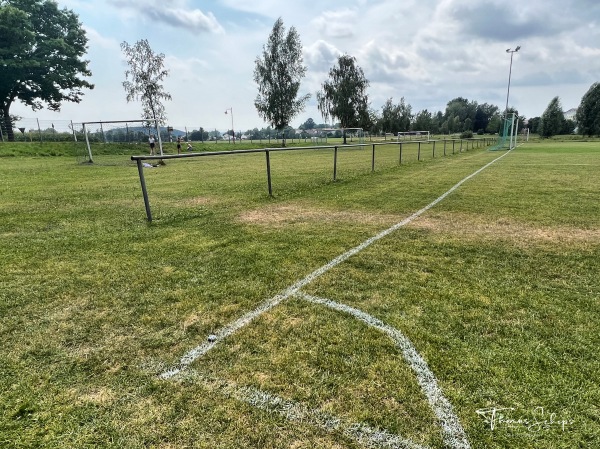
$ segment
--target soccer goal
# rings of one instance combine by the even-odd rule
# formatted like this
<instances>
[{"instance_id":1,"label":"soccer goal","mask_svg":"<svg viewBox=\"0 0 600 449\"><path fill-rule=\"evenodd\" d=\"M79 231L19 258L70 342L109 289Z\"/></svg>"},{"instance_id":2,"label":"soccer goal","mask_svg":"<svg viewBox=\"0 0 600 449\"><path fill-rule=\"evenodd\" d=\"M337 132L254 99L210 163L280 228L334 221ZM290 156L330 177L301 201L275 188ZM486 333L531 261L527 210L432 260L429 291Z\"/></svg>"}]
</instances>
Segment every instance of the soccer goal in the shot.
<instances>
[{"instance_id":1,"label":"soccer goal","mask_svg":"<svg viewBox=\"0 0 600 449\"><path fill-rule=\"evenodd\" d=\"M359 144L363 144L365 141L365 134L363 128L346 128L342 131L346 133L347 141L353 142L356 140Z\"/></svg>"},{"instance_id":2,"label":"soccer goal","mask_svg":"<svg viewBox=\"0 0 600 449\"><path fill-rule=\"evenodd\" d=\"M407 131L405 132L397 132L397 140L400 141L409 140L430 141L430 131Z\"/></svg>"},{"instance_id":3,"label":"soccer goal","mask_svg":"<svg viewBox=\"0 0 600 449\"><path fill-rule=\"evenodd\" d=\"M499 133L498 142L489 150L495 151L499 150L508 149L512 150L516 147L517 143L518 118L515 113L509 113L504 117L502 128Z\"/></svg>"},{"instance_id":4,"label":"soccer goal","mask_svg":"<svg viewBox=\"0 0 600 449\"><path fill-rule=\"evenodd\" d=\"M94 163L91 143L147 143L150 136L154 136L157 140L160 155L163 155L163 149L160 131L158 125L158 121L153 119L146 119L144 120L99 121L81 123L87 149L86 162L90 163Z\"/></svg>"}]
</instances>

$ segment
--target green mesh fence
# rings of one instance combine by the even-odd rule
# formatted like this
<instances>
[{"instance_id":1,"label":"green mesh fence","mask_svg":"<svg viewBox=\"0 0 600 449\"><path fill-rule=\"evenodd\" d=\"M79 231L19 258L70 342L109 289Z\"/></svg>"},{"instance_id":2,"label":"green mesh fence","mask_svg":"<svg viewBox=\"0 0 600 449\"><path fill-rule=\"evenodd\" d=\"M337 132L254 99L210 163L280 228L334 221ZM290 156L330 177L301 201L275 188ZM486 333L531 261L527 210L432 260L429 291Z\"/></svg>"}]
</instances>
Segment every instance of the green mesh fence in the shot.
<instances>
[{"instance_id":1,"label":"green mesh fence","mask_svg":"<svg viewBox=\"0 0 600 449\"><path fill-rule=\"evenodd\" d=\"M503 130L499 135L498 140L496 144L490 148L490 151L495 151L511 149L510 148L513 141L512 137L514 136L516 142L516 133L514 133L515 116L514 112L505 118L503 122Z\"/></svg>"}]
</instances>

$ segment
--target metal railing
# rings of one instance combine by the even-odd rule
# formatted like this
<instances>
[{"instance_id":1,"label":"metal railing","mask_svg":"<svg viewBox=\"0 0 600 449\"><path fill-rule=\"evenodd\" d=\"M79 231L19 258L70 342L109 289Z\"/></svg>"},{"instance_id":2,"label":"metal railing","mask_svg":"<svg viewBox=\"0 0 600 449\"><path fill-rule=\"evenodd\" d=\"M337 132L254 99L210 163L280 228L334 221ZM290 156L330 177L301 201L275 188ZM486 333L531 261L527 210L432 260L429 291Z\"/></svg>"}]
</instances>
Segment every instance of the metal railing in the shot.
<instances>
[{"instance_id":1,"label":"metal railing","mask_svg":"<svg viewBox=\"0 0 600 449\"><path fill-rule=\"evenodd\" d=\"M457 142L460 143L458 152L468 151L470 143L471 149L490 146L495 140L488 137L480 139L462 139L418 141L390 141L378 143L367 143L357 144L292 147L268 148L222 151L216 151L153 156L147 155L131 156L131 160L136 162L148 221L152 222L152 215L144 173L144 161L159 161L203 157L209 157L245 154L264 153L265 157L268 192L269 196L273 195L270 157L271 153L286 151L333 150L333 181L337 181L337 162L339 149L362 147L372 146L371 159L371 172L375 171L376 147L381 146L399 146L399 164L403 163L403 147L407 145L417 145L417 160L421 161L421 147L423 143L432 145L432 157L436 158L436 142L443 142L443 155L446 156L451 141L452 155L456 153Z\"/></svg>"}]
</instances>

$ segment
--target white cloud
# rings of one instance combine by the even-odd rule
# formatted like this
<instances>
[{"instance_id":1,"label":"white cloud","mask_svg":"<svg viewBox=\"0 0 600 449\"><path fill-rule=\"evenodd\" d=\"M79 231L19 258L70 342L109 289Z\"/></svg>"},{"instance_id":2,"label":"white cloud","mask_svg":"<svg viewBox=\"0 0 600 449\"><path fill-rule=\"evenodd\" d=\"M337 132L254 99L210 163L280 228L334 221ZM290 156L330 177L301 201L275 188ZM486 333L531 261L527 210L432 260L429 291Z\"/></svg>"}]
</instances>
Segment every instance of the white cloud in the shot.
<instances>
[{"instance_id":1,"label":"white cloud","mask_svg":"<svg viewBox=\"0 0 600 449\"><path fill-rule=\"evenodd\" d=\"M221 34L225 31L212 12L203 12L199 9L191 9L187 0L109 0L110 3L117 7L127 9L138 17L142 17L154 24L165 24L174 28L181 27L193 33L210 33Z\"/></svg>"},{"instance_id":2,"label":"white cloud","mask_svg":"<svg viewBox=\"0 0 600 449\"><path fill-rule=\"evenodd\" d=\"M89 47L99 47L105 49L116 50L120 48L119 43L112 37L103 35L95 29L88 27L84 25L84 29L88 38L88 43Z\"/></svg>"},{"instance_id":3,"label":"white cloud","mask_svg":"<svg viewBox=\"0 0 600 449\"><path fill-rule=\"evenodd\" d=\"M341 54L343 53L333 45L323 40L319 40L309 46L304 48L304 58L309 70L313 70L319 72L327 72Z\"/></svg>"},{"instance_id":4,"label":"white cloud","mask_svg":"<svg viewBox=\"0 0 600 449\"><path fill-rule=\"evenodd\" d=\"M342 10L334 11L325 11L319 16L312 20L312 23L321 34L321 35L333 38L348 38L353 37L358 30L357 23L359 23L358 11L347 9Z\"/></svg>"}]
</instances>

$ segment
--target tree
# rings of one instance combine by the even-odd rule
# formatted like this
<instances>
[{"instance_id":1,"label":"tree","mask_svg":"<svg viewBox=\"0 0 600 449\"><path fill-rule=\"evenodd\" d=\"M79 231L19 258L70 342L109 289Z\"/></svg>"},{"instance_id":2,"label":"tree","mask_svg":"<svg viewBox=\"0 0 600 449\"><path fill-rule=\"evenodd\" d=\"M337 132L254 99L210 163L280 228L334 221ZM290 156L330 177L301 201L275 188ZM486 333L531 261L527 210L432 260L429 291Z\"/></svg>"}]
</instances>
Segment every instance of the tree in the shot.
<instances>
[{"instance_id":1,"label":"tree","mask_svg":"<svg viewBox=\"0 0 600 449\"><path fill-rule=\"evenodd\" d=\"M432 125L432 131L435 135L436 134L441 132L441 128L444 121L443 114L440 110L433 116Z\"/></svg>"},{"instance_id":2,"label":"tree","mask_svg":"<svg viewBox=\"0 0 600 449\"><path fill-rule=\"evenodd\" d=\"M558 96L553 98L544 112L541 117L539 128L540 136L543 137L551 137L554 135L560 134L564 127L564 116L561 104Z\"/></svg>"},{"instance_id":3,"label":"tree","mask_svg":"<svg viewBox=\"0 0 600 449\"><path fill-rule=\"evenodd\" d=\"M346 144L346 137L345 128L358 126L368 110L368 97L366 93L369 82L365 77L362 69L356 65L356 59L348 55L340 55L336 64L329 70L329 79L324 82L321 89L317 94L318 108L326 121L330 118L335 118L339 120L341 126L344 130L343 134L344 144Z\"/></svg>"},{"instance_id":4,"label":"tree","mask_svg":"<svg viewBox=\"0 0 600 449\"><path fill-rule=\"evenodd\" d=\"M491 117L487 127L486 126L485 132L492 134L499 134L503 125L503 118L500 114L496 114Z\"/></svg>"},{"instance_id":5,"label":"tree","mask_svg":"<svg viewBox=\"0 0 600 449\"><path fill-rule=\"evenodd\" d=\"M529 128L531 133L535 134L539 133L539 126L541 118L539 117L534 117L529 119L527 127Z\"/></svg>"},{"instance_id":6,"label":"tree","mask_svg":"<svg viewBox=\"0 0 600 449\"><path fill-rule=\"evenodd\" d=\"M440 132L441 130L442 134L449 134L450 130L449 129L449 122L450 121L446 120L441 124L440 128Z\"/></svg>"},{"instance_id":7,"label":"tree","mask_svg":"<svg viewBox=\"0 0 600 449\"><path fill-rule=\"evenodd\" d=\"M457 97L447 103L446 110L444 116L449 122L449 127L451 132L462 132L465 128L465 122L468 117L470 120L471 126L476 117L477 103L473 101L471 102L466 99L461 97Z\"/></svg>"},{"instance_id":8,"label":"tree","mask_svg":"<svg viewBox=\"0 0 600 449\"><path fill-rule=\"evenodd\" d=\"M300 124L300 129L307 130L311 130L315 128L316 124L312 118L308 118L301 126Z\"/></svg>"},{"instance_id":9,"label":"tree","mask_svg":"<svg viewBox=\"0 0 600 449\"><path fill-rule=\"evenodd\" d=\"M600 135L600 83L595 82L584 95L578 108L576 116L576 120L578 127L578 131L580 134L589 136L596 135Z\"/></svg>"},{"instance_id":10,"label":"tree","mask_svg":"<svg viewBox=\"0 0 600 449\"><path fill-rule=\"evenodd\" d=\"M189 136L190 140L195 141L208 141L209 139L209 133L205 131L201 126L199 130L193 130L190 134Z\"/></svg>"},{"instance_id":11,"label":"tree","mask_svg":"<svg viewBox=\"0 0 600 449\"><path fill-rule=\"evenodd\" d=\"M393 103L392 98L389 98L382 107L382 112L380 121L383 131L394 134L400 131L409 131L412 118L411 106L405 102L404 98L402 97L399 104L395 105Z\"/></svg>"},{"instance_id":12,"label":"tree","mask_svg":"<svg viewBox=\"0 0 600 449\"><path fill-rule=\"evenodd\" d=\"M263 48L262 56L257 57L255 62L254 79L258 86L258 94L255 101L255 106L260 117L269 123L281 133L298 113L304 110L306 101L310 98L310 94L298 96L301 81L307 71L303 63L301 40L295 28L291 27L286 35L282 19L278 18L274 25L267 43ZM285 146L285 136L282 132L283 138L283 146Z\"/></svg>"},{"instance_id":13,"label":"tree","mask_svg":"<svg viewBox=\"0 0 600 449\"><path fill-rule=\"evenodd\" d=\"M415 119L412 126L414 131L428 131L433 132L433 119L432 114L426 109L416 114Z\"/></svg>"},{"instance_id":14,"label":"tree","mask_svg":"<svg viewBox=\"0 0 600 449\"><path fill-rule=\"evenodd\" d=\"M125 41L121 44L121 48L125 55L129 68L125 73L125 80L122 84L126 92L126 101L141 100L143 110L142 119L152 118L158 124L166 124L165 108L162 102L164 100L172 100L171 95L164 91L162 83L169 72L164 67L165 54L155 54L149 44L148 40L143 39L131 46Z\"/></svg>"},{"instance_id":15,"label":"tree","mask_svg":"<svg viewBox=\"0 0 600 449\"><path fill-rule=\"evenodd\" d=\"M477 105L476 109L475 118L473 122L473 127L474 131L478 132L487 130L489 124L493 117L498 114L499 110L498 106L493 105L486 103L480 105Z\"/></svg>"},{"instance_id":16,"label":"tree","mask_svg":"<svg viewBox=\"0 0 600 449\"><path fill-rule=\"evenodd\" d=\"M79 77L91 77L91 72L88 68L89 61L81 59L86 52L87 38L78 17L73 11L65 9L60 10L54 1L46 0L0 0L0 118L10 141L14 140L13 128L10 111L12 105L17 99L34 110L40 110L45 102L50 110L59 111L63 101L79 103L83 95L82 88L93 89L93 85Z\"/></svg>"},{"instance_id":17,"label":"tree","mask_svg":"<svg viewBox=\"0 0 600 449\"><path fill-rule=\"evenodd\" d=\"M473 127L471 119L468 117L467 117L464 122L463 125L463 131L472 133L473 129Z\"/></svg>"},{"instance_id":18,"label":"tree","mask_svg":"<svg viewBox=\"0 0 600 449\"><path fill-rule=\"evenodd\" d=\"M358 126L362 128L365 131L373 134L377 132L379 124L380 117L378 115L377 111L369 107L358 112L360 116Z\"/></svg>"},{"instance_id":19,"label":"tree","mask_svg":"<svg viewBox=\"0 0 600 449\"><path fill-rule=\"evenodd\" d=\"M561 130L561 134L565 135L574 134L577 126L575 121L571 119L565 119L563 123L563 129Z\"/></svg>"}]
</instances>

